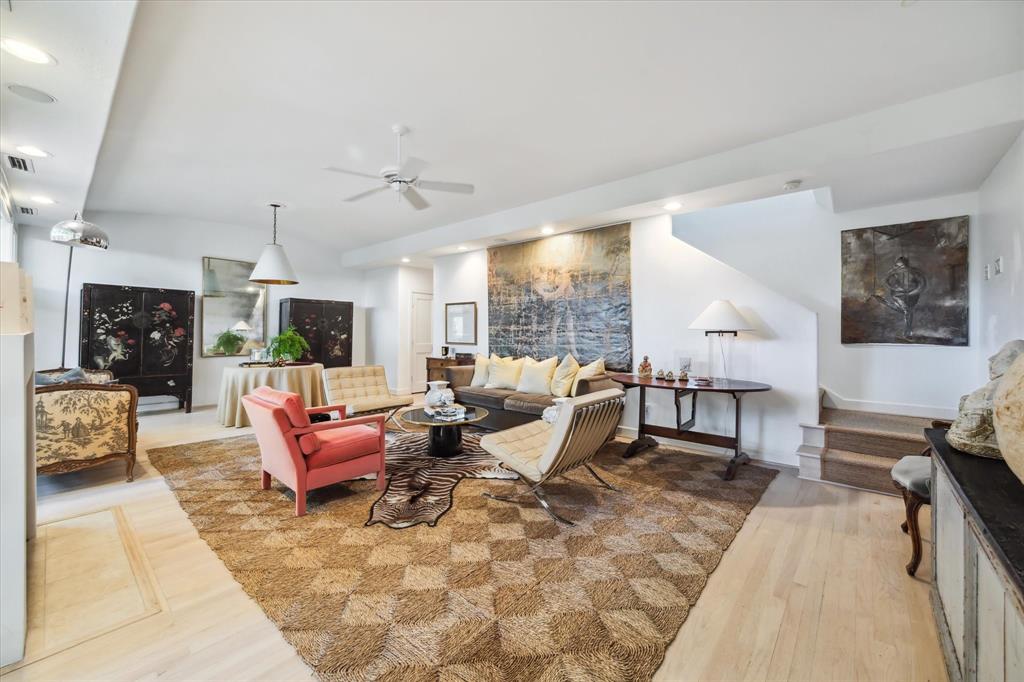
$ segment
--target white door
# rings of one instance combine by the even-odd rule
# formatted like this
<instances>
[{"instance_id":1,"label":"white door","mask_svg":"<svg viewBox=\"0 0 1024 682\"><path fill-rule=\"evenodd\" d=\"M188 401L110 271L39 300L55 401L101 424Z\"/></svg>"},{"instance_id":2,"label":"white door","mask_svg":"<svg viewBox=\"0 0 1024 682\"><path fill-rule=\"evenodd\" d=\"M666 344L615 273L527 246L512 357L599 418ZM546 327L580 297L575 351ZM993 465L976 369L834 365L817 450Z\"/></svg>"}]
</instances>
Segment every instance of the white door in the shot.
<instances>
[{"instance_id":1,"label":"white door","mask_svg":"<svg viewBox=\"0 0 1024 682\"><path fill-rule=\"evenodd\" d=\"M427 372L426 367L426 359L432 351L432 294L413 292L411 306L411 325L412 331L411 354L411 391L415 393L426 391Z\"/></svg>"}]
</instances>

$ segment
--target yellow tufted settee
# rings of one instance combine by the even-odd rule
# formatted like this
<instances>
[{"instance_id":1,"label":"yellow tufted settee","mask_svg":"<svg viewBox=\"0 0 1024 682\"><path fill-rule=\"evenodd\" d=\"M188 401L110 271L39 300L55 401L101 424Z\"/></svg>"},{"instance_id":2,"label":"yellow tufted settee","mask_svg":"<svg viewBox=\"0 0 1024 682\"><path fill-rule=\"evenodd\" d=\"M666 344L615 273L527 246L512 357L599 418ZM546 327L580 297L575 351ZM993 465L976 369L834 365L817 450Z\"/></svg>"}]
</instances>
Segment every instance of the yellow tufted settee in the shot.
<instances>
[{"instance_id":1,"label":"yellow tufted settee","mask_svg":"<svg viewBox=\"0 0 1024 682\"><path fill-rule=\"evenodd\" d=\"M337 367L324 369L322 373L326 400L327 404L344 404L348 415L388 412L388 418L393 419L395 412L402 407L412 404L414 398L410 395L393 395L388 386L384 366L371 366Z\"/></svg>"}]
</instances>

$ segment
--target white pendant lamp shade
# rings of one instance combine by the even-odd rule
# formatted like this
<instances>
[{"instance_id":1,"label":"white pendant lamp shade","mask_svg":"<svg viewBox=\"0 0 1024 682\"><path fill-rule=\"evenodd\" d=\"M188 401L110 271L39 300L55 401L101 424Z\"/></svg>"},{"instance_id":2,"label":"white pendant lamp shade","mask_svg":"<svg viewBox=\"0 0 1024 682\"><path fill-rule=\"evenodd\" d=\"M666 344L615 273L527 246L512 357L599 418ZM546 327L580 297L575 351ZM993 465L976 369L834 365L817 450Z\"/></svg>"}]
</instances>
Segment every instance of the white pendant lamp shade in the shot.
<instances>
[{"instance_id":1,"label":"white pendant lamp shade","mask_svg":"<svg viewBox=\"0 0 1024 682\"><path fill-rule=\"evenodd\" d=\"M245 332L252 331L252 327L244 320L240 320L231 327L231 331L243 331Z\"/></svg>"},{"instance_id":2,"label":"white pendant lamp shade","mask_svg":"<svg viewBox=\"0 0 1024 682\"><path fill-rule=\"evenodd\" d=\"M106 250L109 246L109 239L106 233L96 225L82 219L77 213L74 219L61 221L52 227L50 235L50 240L56 243L64 244L74 247L84 247Z\"/></svg>"},{"instance_id":3,"label":"white pendant lamp shade","mask_svg":"<svg viewBox=\"0 0 1024 682\"><path fill-rule=\"evenodd\" d=\"M712 331L749 331L754 329L750 324L728 300L717 300L709 304L701 314L689 325L689 329Z\"/></svg>"},{"instance_id":4,"label":"white pendant lamp shade","mask_svg":"<svg viewBox=\"0 0 1024 682\"><path fill-rule=\"evenodd\" d=\"M295 273L282 246L276 243L277 229L277 209L282 206L279 204L270 204L274 212L273 243L265 245L258 261L250 276L249 281L265 284L284 285L293 285L298 283Z\"/></svg>"}]
</instances>

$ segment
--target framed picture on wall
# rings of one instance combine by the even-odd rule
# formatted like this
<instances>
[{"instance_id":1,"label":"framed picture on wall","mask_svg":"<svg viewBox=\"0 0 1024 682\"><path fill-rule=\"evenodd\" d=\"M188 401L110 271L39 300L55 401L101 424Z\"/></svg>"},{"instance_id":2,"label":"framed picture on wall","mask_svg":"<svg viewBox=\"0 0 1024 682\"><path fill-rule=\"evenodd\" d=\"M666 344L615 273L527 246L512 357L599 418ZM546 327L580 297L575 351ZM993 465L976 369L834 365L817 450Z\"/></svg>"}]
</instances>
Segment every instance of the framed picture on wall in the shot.
<instances>
[{"instance_id":1,"label":"framed picture on wall","mask_svg":"<svg viewBox=\"0 0 1024 682\"><path fill-rule=\"evenodd\" d=\"M203 287L201 311L201 341L202 357L235 356L249 356L252 349L263 349L266 345L267 289L265 284L252 283L248 279L256 263L209 257L202 257Z\"/></svg>"},{"instance_id":2,"label":"framed picture on wall","mask_svg":"<svg viewBox=\"0 0 1024 682\"><path fill-rule=\"evenodd\" d=\"M445 343L449 345L475 345L477 341L477 304L473 302L445 303Z\"/></svg>"}]
</instances>

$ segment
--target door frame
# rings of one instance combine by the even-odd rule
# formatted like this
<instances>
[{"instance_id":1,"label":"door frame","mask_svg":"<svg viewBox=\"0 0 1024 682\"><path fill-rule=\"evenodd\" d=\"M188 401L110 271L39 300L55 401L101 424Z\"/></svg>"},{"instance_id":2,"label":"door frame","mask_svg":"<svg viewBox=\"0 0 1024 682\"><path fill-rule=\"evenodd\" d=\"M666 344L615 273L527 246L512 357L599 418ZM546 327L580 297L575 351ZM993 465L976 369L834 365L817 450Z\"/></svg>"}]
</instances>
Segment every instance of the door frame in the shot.
<instances>
[{"instance_id":1,"label":"door frame","mask_svg":"<svg viewBox=\"0 0 1024 682\"><path fill-rule=\"evenodd\" d=\"M416 341L415 336L416 332L415 325L415 304L417 296L426 296L430 298L430 313L428 317L430 324L430 341L431 349L427 351L428 358L433 349L433 292L419 291L414 290L410 292L410 310L409 327L410 341L409 352L410 372L409 376L410 384L410 393L420 393L426 391L426 387L425 382L418 386L415 380ZM421 392L417 387L424 389Z\"/></svg>"}]
</instances>

